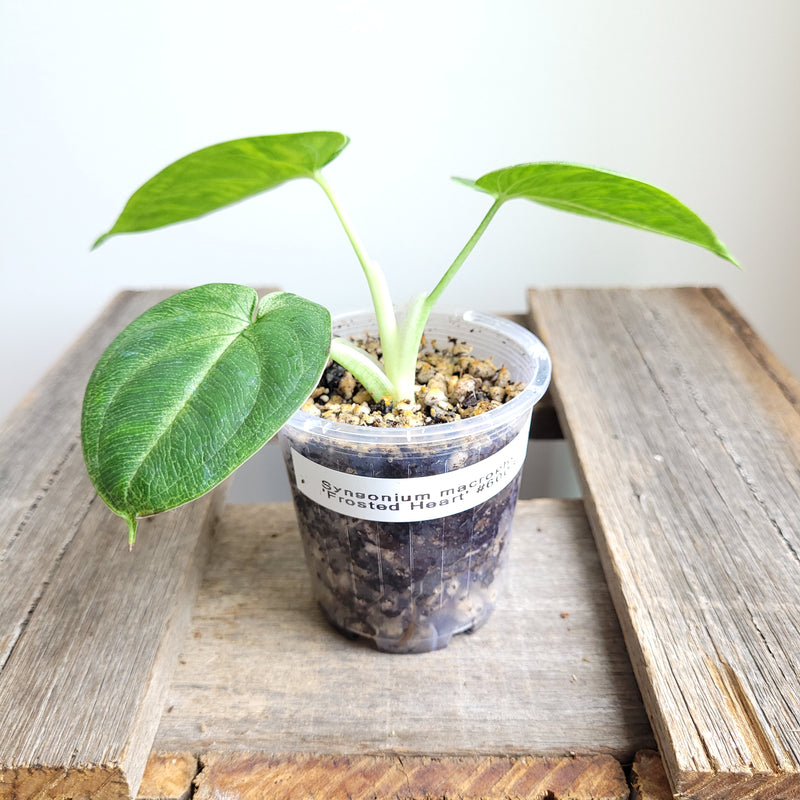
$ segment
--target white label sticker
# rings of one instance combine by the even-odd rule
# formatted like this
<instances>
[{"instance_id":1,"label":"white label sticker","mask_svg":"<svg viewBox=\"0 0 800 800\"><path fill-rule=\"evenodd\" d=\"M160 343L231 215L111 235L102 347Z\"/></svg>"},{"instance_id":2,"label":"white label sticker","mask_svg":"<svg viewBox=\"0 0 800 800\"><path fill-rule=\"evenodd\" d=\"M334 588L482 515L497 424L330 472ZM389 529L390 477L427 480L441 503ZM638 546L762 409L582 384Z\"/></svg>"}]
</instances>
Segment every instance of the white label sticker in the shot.
<instances>
[{"instance_id":1,"label":"white label sticker","mask_svg":"<svg viewBox=\"0 0 800 800\"><path fill-rule=\"evenodd\" d=\"M372 478L342 472L316 464L293 449L291 453L298 488L305 496L327 508L355 518L391 522L421 521L455 514L470 509L496 495L516 477L524 462L528 438L528 429L524 426L522 431L507 445L486 459L466 467L443 474L411 478Z\"/></svg>"}]
</instances>

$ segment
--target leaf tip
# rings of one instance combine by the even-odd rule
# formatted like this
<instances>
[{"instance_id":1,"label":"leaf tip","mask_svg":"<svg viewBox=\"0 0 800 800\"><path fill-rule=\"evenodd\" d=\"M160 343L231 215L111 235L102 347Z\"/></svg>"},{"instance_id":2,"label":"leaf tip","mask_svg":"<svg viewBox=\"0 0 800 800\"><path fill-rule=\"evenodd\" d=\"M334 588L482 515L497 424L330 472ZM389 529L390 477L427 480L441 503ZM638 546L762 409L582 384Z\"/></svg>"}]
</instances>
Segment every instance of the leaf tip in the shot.
<instances>
[{"instance_id":1,"label":"leaf tip","mask_svg":"<svg viewBox=\"0 0 800 800\"><path fill-rule=\"evenodd\" d=\"M111 232L107 232L98 237L91 247L89 251L94 251L108 239L112 235Z\"/></svg>"},{"instance_id":2,"label":"leaf tip","mask_svg":"<svg viewBox=\"0 0 800 800\"><path fill-rule=\"evenodd\" d=\"M744 267L742 265L733 255L726 247L724 251L723 257L731 263L741 271L744 271Z\"/></svg>"},{"instance_id":3,"label":"leaf tip","mask_svg":"<svg viewBox=\"0 0 800 800\"><path fill-rule=\"evenodd\" d=\"M745 271L742 265L720 239L716 235L712 230L711 234L713 241L713 246L708 246L707 249L712 250L715 254L729 262L741 271Z\"/></svg>"}]
</instances>

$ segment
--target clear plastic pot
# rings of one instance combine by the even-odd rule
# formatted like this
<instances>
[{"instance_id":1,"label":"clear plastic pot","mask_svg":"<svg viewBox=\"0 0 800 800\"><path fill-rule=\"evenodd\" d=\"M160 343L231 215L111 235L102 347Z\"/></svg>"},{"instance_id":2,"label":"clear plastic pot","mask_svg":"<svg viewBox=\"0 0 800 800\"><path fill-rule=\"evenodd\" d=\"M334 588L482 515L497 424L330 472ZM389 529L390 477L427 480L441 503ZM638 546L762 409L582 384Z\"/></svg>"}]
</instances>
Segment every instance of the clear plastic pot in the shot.
<instances>
[{"instance_id":1,"label":"clear plastic pot","mask_svg":"<svg viewBox=\"0 0 800 800\"><path fill-rule=\"evenodd\" d=\"M526 383L525 391L501 407L469 419L417 428L377 428L352 426L297 412L279 432L314 595L331 623L340 631L372 640L379 650L397 653L419 653L446 647L455 633L477 630L487 619L495 606L508 545L532 410L549 385L551 365L547 349L531 332L507 320L475 312L433 314L426 329L427 340L446 342L453 337L473 346L473 355L508 367L513 380ZM374 332L374 317L369 312L336 318L335 334L345 336Z\"/></svg>"}]
</instances>

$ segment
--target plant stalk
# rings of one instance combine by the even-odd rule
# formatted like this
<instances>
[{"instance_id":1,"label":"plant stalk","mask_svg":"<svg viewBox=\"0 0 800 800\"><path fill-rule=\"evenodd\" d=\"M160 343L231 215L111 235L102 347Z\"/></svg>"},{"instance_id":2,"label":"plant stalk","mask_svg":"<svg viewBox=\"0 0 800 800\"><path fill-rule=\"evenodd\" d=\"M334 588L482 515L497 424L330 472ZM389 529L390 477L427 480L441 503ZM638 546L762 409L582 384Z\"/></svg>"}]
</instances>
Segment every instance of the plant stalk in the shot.
<instances>
[{"instance_id":1,"label":"plant stalk","mask_svg":"<svg viewBox=\"0 0 800 800\"><path fill-rule=\"evenodd\" d=\"M335 211L355 252L367 280L376 317L383 355L383 370L376 364L363 360L341 341L335 341L330 354L352 372L365 386L376 401L388 393L395 401L414 399L415 369L419 344L430 314L444 291L472 251L504 201L500 198L496 199L474 232L435 287L427 296L421 295L411 302L402 324L398 325L386 278L378 264L370 259L341 208L330 185L320 172L315 172L314 179L324 191Z\"/></svg>"},{"instance_id":2,"label":"plant stalk","mask_svg":"<svg viewBox=\"0 0 800 800\"><path fill-rule=\"evenodd\" d=\"M395 386L401 390L400 394L413 393L416 361L420 341L429 317L440 297L472 251L504 201L497 198L469 240L459 253L445 274L430 294L417 297L409 305L408 310L399 331L399 344L397 352L397 363L393 365L393 372L388 373Z\"/></svg>"},{"instance_id":3,"label":"plant stalk","mask_svg":"<svg viewBox=\"0 0 800 800\"><path fill-rule=\"evenodd\" d=\"M474 248L495 215L504 202L504 198L497 198L494 202L469 240L464 246L444 275L425 300L425 307L428 312L425 321L442 294Z\"/></svg>"},{"instance_id":4,"label":"plant stalk","mask_svg":"<svg viewBox=\"0 0 800 800\"><path fill-rule=\"evenodd\" d=\"M335 211L355 252L366 278L376 316L378 330L385 356L387 348L391 351L397 336L397 322L387 280L379 265L370 259L349 221L342 210L330 185L319 171L314 174L314 179L324 191Z\"/></svg>"}]
</instances>

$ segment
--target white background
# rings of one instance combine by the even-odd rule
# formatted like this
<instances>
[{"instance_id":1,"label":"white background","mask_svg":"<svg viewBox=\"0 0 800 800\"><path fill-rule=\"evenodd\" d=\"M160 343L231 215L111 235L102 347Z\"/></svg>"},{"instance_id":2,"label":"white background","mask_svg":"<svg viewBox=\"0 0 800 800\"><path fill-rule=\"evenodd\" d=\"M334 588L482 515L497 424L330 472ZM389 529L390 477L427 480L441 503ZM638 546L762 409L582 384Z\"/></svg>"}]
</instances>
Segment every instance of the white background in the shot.
<instances>
[{"instance_id":1,"label":"white background","mask_svg":"<svg viewBox=\"0 0 800 800\"><path fill-rule=\"evenodd\" d=\"M93 239L110 227L130 193L165 164L199 147L240 136L317 129L342 130L353 142L326 172L371 254L389 271L398 302L429 287L462 246L488 207L488 198L450 182L523 161L559 159L603 166L656 183L676 195L707 220L746 268L743 272L711 254L683 243L518 202L506 205L442 301L447 305L478 306L485 310L524 310L526 286L698 284L721 285L783 360L800 373L798 290L800 139L800 4L796 0L450 1L315 0L291 3L73 0L4 0L0 6L0 148L2 152L0 266L0 416L5 416L119 288L226 281L281 286L325 303L338 312L369 302L358 267L323 195L312 182L298 182L200 221L144 235L119 237L90 254Z\"/></svg>"}]
</instances>

